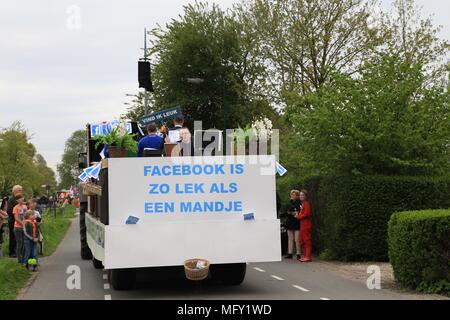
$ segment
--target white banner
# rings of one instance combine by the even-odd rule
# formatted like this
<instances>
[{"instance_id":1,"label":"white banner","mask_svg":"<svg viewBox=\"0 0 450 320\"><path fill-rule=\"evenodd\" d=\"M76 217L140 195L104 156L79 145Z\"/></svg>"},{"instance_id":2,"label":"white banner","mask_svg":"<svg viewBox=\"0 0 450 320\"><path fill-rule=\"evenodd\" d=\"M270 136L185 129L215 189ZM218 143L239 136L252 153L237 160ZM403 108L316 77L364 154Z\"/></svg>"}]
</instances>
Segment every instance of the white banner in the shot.
<instances>
[{"instance_id":1,"label":"white banner","mask_svg":"<svg viewBox=\"0 0 450 320\"><path fill-rule=\"evenodd\" d=\"M123 225L129 216L139 217L139 225L157 221L239 220L243 220L243 214L254 213L255 220L276 219L275 172L275 156L249 156L243 157L223 156L217 157L143 158L117 158L109 159L109 225Z\"/></svg>"}]
</instances>

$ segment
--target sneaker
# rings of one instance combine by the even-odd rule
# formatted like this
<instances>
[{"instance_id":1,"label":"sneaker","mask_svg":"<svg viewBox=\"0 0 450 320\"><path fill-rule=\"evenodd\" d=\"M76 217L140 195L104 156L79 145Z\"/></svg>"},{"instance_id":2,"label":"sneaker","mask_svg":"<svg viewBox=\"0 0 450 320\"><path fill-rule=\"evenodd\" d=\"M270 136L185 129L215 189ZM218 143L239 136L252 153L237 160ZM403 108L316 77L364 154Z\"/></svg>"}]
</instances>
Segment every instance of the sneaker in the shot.
<instances>
[{"instance_id":1,"label":"sneaker","mask_svg":"<svg viewBox=\"0 0 450 320\"><path fill-rule=\"evenodd\" d=\"M313 261L311 259L307 259L303 258L299 260L301 263L308 263Z\"/></svg>"},{"instance_id":2,"label":"sneaker","mask_svg":"<svg viewBox=\"0 0 450 320\"><path fill-rule=\"evenodd\" d=\"M283 257L286 259L292 259L293 255L291 254L287 254L287 255Z\"/></svg>"}]
</instances>

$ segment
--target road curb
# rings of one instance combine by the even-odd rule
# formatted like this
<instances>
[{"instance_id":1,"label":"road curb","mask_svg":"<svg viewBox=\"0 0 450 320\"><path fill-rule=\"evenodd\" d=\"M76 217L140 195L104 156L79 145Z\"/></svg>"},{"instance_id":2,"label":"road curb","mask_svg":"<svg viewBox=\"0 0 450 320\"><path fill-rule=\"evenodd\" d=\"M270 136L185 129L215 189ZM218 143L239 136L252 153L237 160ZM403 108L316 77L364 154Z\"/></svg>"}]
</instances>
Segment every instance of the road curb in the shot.
<instances>
[{"instance_id":1,"label":"road curb","mask_svg":"<svg viewBox=\"0 0 450 320\"><path fill-rule=\"evenodd\" d=\"M35 271L37 272L33 272L30 278L23 288L21 289L15 299L16 300L23 300L23 299L25 295L33 284L37 278L40 272L41 271Z\"/></svg>"}]
</instances>

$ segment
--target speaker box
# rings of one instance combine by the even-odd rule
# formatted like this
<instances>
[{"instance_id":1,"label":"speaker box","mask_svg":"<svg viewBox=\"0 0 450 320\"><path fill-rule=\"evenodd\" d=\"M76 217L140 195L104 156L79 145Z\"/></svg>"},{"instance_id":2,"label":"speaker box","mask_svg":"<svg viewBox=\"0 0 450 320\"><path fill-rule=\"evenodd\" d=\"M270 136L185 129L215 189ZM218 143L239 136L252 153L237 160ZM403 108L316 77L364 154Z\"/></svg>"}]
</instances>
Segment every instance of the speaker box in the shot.
<instances>
[{"instance_id":1,"label":"speaker box","mask_svg":"<svg viewBox=\"0 0 450 320\"><path fill-rule=\"evenodd\" d=\"M145 88L148 92L153 92L153 88L151 78L151 73L150 62L148 61L139 61L138 64L138 74L139 88Z\"/></svg>"}]
</instances>

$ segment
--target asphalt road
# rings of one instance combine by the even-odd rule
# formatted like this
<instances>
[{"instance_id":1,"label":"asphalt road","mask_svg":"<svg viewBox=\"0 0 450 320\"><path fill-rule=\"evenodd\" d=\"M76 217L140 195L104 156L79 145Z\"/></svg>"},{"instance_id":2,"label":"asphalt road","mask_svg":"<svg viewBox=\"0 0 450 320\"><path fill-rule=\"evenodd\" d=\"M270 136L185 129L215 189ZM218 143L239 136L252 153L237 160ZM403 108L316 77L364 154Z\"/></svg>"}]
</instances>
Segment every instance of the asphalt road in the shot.
<instances>
[{"instance_id":1,"label":"asphalt road","mask_svg":"<svg viewBox=\"0 0 450 320\"><path fill-rule=\"evenodd\" d=\"M79 250L78 219L75 219L70 228L65 238L55 253L50 257L43 259L40 270L29 287L25 289L19 299L69 299L92 299L96 300L137 299L180 299L187 300L220 299L226 300L230 299L245 300L251 299L274 300L280 299L287 300L344 300L349 299L372 300L413 299L413 295L396 293L386 290L369 290L364 283L347 279L319 268L314 263L302 264L295 260L272 263L248 263L246 279L241 286L225 286L208 280L200 284L186 281L181 268L167 270L141 269L137 275L137 283L135 289L128 291L115 291L108 284L105 271L94 269L91 262L81 260ZM70 266L78 266L81 272L81 288L69 290L66 284L70 275L67 271Z\"/></svg>"}]
</instances>

